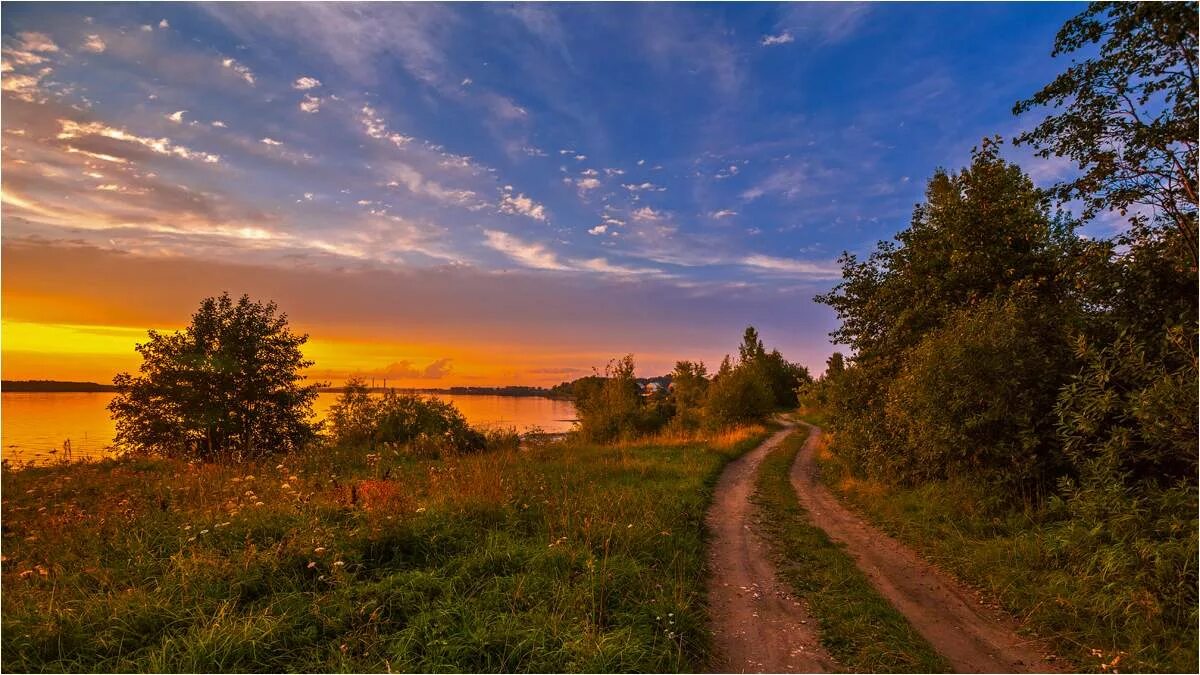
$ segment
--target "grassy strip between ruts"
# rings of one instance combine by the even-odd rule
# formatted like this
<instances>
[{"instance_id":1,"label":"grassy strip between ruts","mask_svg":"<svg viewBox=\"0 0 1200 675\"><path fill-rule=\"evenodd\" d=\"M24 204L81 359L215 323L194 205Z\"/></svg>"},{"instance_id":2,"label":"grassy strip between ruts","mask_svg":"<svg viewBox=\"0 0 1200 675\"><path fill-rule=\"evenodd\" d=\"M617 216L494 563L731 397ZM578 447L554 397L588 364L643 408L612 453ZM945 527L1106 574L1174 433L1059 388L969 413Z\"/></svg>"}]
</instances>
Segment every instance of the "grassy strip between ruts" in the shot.
<instances>
[{"instance_id":1,"label":"grassy strip between ruts","mask_svg":"<svg viewBox=\"0 0 1200 675\"><path fill-rule=\"evenodd\" d=\"M567 443L430 461L348 448L330 448L255 465L227 466L133 459L3 472L3 585L0 654L6 671L449 671L634 672L697 671L708 666L709 644L704 593L705 542L703 520L716 479L725 463L760 442L765 430L756 426L704 440L666 437L616 446Z\"/></svg>"},{"instance_id":2,"label":"grassy strip between ruts","mask_svg":"<svg viewBox=\"0 0 1200 675\"><path fill-rule=\"evenodd\" d=\"M851 672L950 672L949 664L920 636L894 607L878 594L847 553L829 539L823 531L812 524L797 499L789 474L797 454L809 435L806 428L791 433L762 463L753 502L760 508L759 528L775 555L780 575L805 599L820 628L821 642L842 667Z\"/></svg>"}]
</instances>

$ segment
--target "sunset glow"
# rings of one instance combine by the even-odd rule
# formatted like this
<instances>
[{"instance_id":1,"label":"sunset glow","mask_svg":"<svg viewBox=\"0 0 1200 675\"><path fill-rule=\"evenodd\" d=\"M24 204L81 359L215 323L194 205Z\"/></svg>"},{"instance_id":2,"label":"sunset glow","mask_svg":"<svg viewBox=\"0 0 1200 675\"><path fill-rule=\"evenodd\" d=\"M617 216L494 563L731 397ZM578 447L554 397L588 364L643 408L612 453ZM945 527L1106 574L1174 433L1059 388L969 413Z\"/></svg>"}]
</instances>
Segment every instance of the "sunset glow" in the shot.
<instances>
[{"instance_id":1,"label":"sunset glow","mask_svg":"<svg viewBox=\"0 0 1200 675\"><path fill-rule=\"evenodd\" d=\"M903 5L815 4L729 8L718 5L541 6L183 4L168 5L5 5L3 38L3 367L5 379L111 380L113 373L139 365L133 348L149 328L181 328L202 298L226 291L274 301L310 336L311 376L336 383L354 373L414 387L556 383L601 369L610 359L632 351L643 375L663 374L681 357L719 363L748 323L757 326L767 343L819 373L829 352L833 313L811 301L839 279L838 254L864 251L905 223L932 167L960 165L984 134L1018 131L1023 123L1007 115L1012 100L1055 71L1044 46L1075 6L906 9ZM1055 179L1063 165L1022 157L1039 181ZM921 37L952 25L967 50ZM1009 55L1013 39L1038 45Z\"/></svg>"}]
</instances>

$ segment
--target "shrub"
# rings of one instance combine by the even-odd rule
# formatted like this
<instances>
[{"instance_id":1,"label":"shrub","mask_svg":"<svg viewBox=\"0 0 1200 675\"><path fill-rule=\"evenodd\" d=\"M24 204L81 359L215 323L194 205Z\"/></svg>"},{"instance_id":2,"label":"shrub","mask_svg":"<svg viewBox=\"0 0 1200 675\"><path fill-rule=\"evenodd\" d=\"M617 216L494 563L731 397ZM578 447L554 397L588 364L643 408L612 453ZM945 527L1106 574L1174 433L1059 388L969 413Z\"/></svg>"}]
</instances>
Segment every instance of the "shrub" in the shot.
<instances>
[{"instance_id":1,"label":"shrub","mask_svg":"<svg viewBox=\"0 0 1200 675\"><path fill-rule=\"evenodd\" d=\"M577 387L575 404L579 420L579 431L585 439L602 442L631 438L646 430L643 421L644 404L639 386L634 375L634 357L630 354L607 365L604 377L588 380L585 386Z\"/></svg>"},{"instance_id":2,"label":"shrub","mask_svg":"<svg viewBox=\"0 0 1200 675\"><path fill-rule=\"evenodd\" d=\"M721 428L761 420L775 409L774 400L768 383L759 370L750 364L741 363L735 368L727 356L709 386L705 406L705 420L707 425L713 428Z\"/></svg>"},{"instance_id":3,"label":"shrub","mask_svg":"<svg viewBox=\"0 0 1200 675\"><path fill-rule=\"evenodd\" d=\"M313 363L305 359L300 349L308 337L290 332L286 315L277 313L276 304L252 302L247 295L234 302L227 293L217 298L205 298L186 329L169 335L149 331L149 341L135 347L144 359L137 376L122 372L113 379L118 392L108 406L116 422L116 443L130 451L191 459L244 461L275 453L296 450L315 437L317 427L312 421L312 404L316 397L316 385L304 385L301 371Z\"/></svg>"},{"instance_id":4,"label":"shrub","mask_svg":"<svg viewBox=\"0 0 1200 675\"><path fill-rule=\"evenodd\" d=\"M362 379L352 378L347 382L345 390L330 412L331 432L334 442L345 445L366 443L369 447L390 446L418 456L429 457L477 452L487 447L487 439L484 434L470 427L466 419L453 404L434 398L425 398L412 394L400 394L390 390L380 398L371 398Z\"/></svg>"},{"instance_id":5,"label":"shrub","mask_svg":"<svg viewBox=\"0 0 1200 675\"><path fill-rule=\"evenodd\" d=\"M887 391L885 413L889 428L895 431L899 454L904 460L899 477L912 482L975 474L1009 487L1037 491L1053 478L1051 471L1062 468L1061 451L1054 437L1052 411L1057 391L1074 365L1064 337L1059 334L1047 310L1030 301L994 299L959 311L948 318L945 325L927 335L906 357L902 369Z\"/></svg>"}]
</instances>

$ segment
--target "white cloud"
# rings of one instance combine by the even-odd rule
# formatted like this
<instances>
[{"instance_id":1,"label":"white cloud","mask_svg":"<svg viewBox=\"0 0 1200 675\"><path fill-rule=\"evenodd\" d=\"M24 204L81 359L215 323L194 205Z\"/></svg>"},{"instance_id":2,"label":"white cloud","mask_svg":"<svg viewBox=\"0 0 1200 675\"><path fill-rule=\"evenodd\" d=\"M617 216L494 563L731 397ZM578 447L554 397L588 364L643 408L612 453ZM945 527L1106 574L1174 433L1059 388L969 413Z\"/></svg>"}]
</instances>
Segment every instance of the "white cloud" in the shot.
<instances>
[{"instance_id":1,"label":"white cloud","mask_svg":"<svg viewBox=\"0 0 1200 675\"><path fill-rule=\"evenodd\" d=\"M271 146L281 146L283 143L277 140L273 139L269 137L265 137L259 141L263 144Z\"/></svg>"},{"instance_id":2,"label":"white cloud","mask_svg":"<svg viewBox=\"0 0 1200 675\"><path fill-rule=\"evenodd\" d=\"M178 124L182 123L184 114L188 111L185 110L180 110L166 116L168 120L174 123Z\"/></svg>"},{"instance_id":3,"label":"white cloud","mask_svg":"<svg viewBox=\"0 0 1200 675\"><path fill-rule=\"evenodd\" d=\"M98 35L93 34L88 36L81 48L86 51L97 53L101 53L105 51L107 46L103 39Z\"/></svg>"},{"instance_id":4,"label":"white cloud","mask_svg":"<svg viewBox=\"0 0 1200 675\"><path fill-rule=\"evenodd\" d=\"M293 88L299 90L309 90L321 86L321 82L315 78L307 76L303 76L296 79L293 84Z\"/></svg>"},{"instance_id":5,"label":"white cloud","mask_svg":"<svg viewBox=\"0 0 1200 675\"><path fill-rule=\"evenodd\" d=\"M523 215L538 221L546 221L545 206L520 193L514 194L511 186L505 185L503 190L499 208L499 212L514 215Z\"/></svg>"},{"instance_id":6,"label":"white cloud","mask_svg":"<svg viewBox=\"0 0 1200 675\"><path fill-rule=\"evenodd\" d=\"M406 164L396 162L391 164L390 171L393 179L386 183L387 187L404 187L415 194L427 196L442 201L462 205L473 206L477 196L474 191L449 189L434 181L428 179L414 168Z\"/></svg>"},{"instance_id":7,"label":"white cloud","mask_svg":"<svg viewBox=\"0 0 1200 675\"><path fill-rule=\"evenodd\" d=\"M661 220L666 216L663 212L655 210L647 205L632 212L631 217L635 220L646 222L652 222Z\"/></svg>"},{"instance_id":8,"label":"white cloud","mask_svg":"<svg viewBox=\"0 0 1200 675\"><path fill-rule=\"evenodd\" d=\"M785 31L776 35L766 35L761 39L760 44L764 46L770 46L786 44L795 41L793 36L789 31Z\"/></svg>"},{"instance_id":9,"label":"white cloud","mask_svg":"<svg viewBox=\"0 0 1200 675\"><path fill-rule=\"evenodd\" d=\"M464 78L459 85L465 87L470 85L474 83L472 79L468 77L469 78Z\"/></svg>"},{"instance_id":10,"label":"white cloud","mask_svg":"<svg viewBox=\"0 0 1200 675\"><path fill-rule=\"evenodd\" d=\"M533 269L554 270L562 271L569 270L569 266L559 261L558 257L543 244L524 242L508 233L494 230L485 230L486 245Z\"/></svg>"},{"instance_id":11,"label":"white cloud","mask_svg":"<svg viewBox=\"0 0 1200 675\"><path fill-rule=\"evenodd\" d=\"M710 214L712 218L716 219L720 219L734 216L738 215L738 212L727 209L716 211Z\"/></svg>"},{"instance_id":12,"label":"white cloud","mask_svg":"<svg viewBox=\"0 0 1200 675\"><path fill-rule=\"evenodd\" d=\"M649 182L644 182L640 184L624 184L621 186L632 192L650 191L661 192L667 191L665 187L658 186Z\"/></svg>"},{"instance_id":13,"label":"white cloud","mask_svg":"<svg viewBox=\"0 0 1200 675\"><path fill-rule=\"evenodd\" d=\"M309 192L305 192L303 196L305 201L312 201L314 197L314 193Z\"/></svg>"},{"instance_id":14,"label":"white cloud","mask_svg":"<svg viewBox=\"0 0 1200 675\"><path fill-rule=\"evenodd\" d=\"M835 279L841 277L841 268L834 263L804 261L785 258L756 254L743 257L740 261L743 265L776 273L820 279Z\"/></svg>"},{"instance_id":15,"label":"white cloud","mask_svg":"<svg viewBox=\"0 0 1200 675\"><path fill-rule=\"evenodd\" d=\"M596 178L590 177L578 179L575 183L576 187L582 192L584 192L601 187L601 182Z\"/></svg>"},{"instance_id":16,"label":"white cloud","mask_svg":"<svg viewBox=\"0 0 1200 675\"><path fill-rule=\"evenodd\" d=\"M248 67L232 58L227 57L222 59L222 66L235 72L249 85L254 86L256 82L255 77Z\"/></svg>"},{"instance_id":17,"label":"white cloud","mask_svg":"<svg viewBox=\"0 0 1200 675\"><path fill-rule=\"evenodd\" d=\"M384 139L388 140L398 147L405 145L414 140L412 136L407 136L394 132L390 132L385 122L375 109L368 105L364 105L361 110L361 121L368 136L378 139Z\"/></svg>"},{"instance_id":18,"label":"white cloud","mask_svg":"<svg viewBox=\"0 0 1200 675\"><path fill-rule=\"evenodd\" d=\"M299 102L299 109L306 113L315 113L319 111L322 103L322 99L306 93L302 101Z\"/></svg>"},{"instance_id":19,"label":"white cloud","mask_svg":"<svg viewBox=\"0 0 1200 675\"><path fill-rule=\"evenodd\" d=\"M227 126L225 122L218 120L211 122L211 124L214 127L222 128L226 128Z\"/></svg>"},{"instance_id":20,"label":"white cloud","mask_svg":"<svg viewBox=\"0 0 1200 675\"><path fill-rule=\"evenodd\" d=\"M138 144L159 154L176 156L187 159L197 159L207 163L216 163L220 161L220 156L191 150L185 147L176 145L168 138L139 137L122 129L108 126L99 122L81 123L66 119L60 119L61 130L57 138L63 140L88 136L100 136L116 140ZM118 161L124 164L127 160L103 154L107 161ZM77 150L75 151L90 155L95 154Z\"/></svg>"},{"instance_id":21,"label":"white cloud","mask_svg":"<svg viewBox=\"0 0 1200 675\"><path fill-rule=\"evenodd\" d=\"M618 175L622 175L626 172L624 170L617 168L605 168L604 171L606 175L611 176Z\"/></svg>"},{"instance_id":22,"label":"white cloud","mask_svg":"<svg viewBox=\"0 0 1200 675\"><path fill-rule=\"evenodd\" d=\"M599 235L607 233L608 225L604 223L601 223L589 229L588 233L592 235Z\"/></svg>"},{"instance_id":23,"label":"white cloud","mask_svg":"<svg viewBox=\"0 0 1200 675\"><path fill-rule=\"evenodd\" d=\"M158 27L161 29L165 29L169 28L170 25L168 21L164 18L158 23Z\"/></svg>"},{"instance_id":24,"label":"white cloud","mask_svg":"<svg viewBox=\"0 0 1200 675\"><path fill-rule=\"evenodd\" d=\"M589 169L582 170L581 175L586 176L593 177L598 176L598 172L594 169Z\"/></svg>"},{"instance_id":25,"label":"white cloud","mask_svg":"<svg viewBox=\"0 0 1200 675\"><path fill-rule=\"evenodd\" d=\"M523 146L522 151L527 155L533 157L544 157L548 156L546 152L539 148L532 146Z\"/></svg>"},{"instance_id":26,"label":"white cloud","mask_svg":"<svg viewBox=\"0 0 1200 675\"><path fill-rule=\"evenodd\" d=\"M44 33L36 32L22 32L17 34L18 41L16 48L22 51L47 53L58 52L59 48L49 36Z\"/></svg>"},{"instance_id":27,"label":"white cloud","mask_svg":"<svg viewBox=\"0 0 1200 675\"><path fill-rule=\"evenodd\" d=\"M144 32L152 32L154 29L153 25L146 24L142 25L141 25L140 29Z\"/></svg>"}]
</instances>

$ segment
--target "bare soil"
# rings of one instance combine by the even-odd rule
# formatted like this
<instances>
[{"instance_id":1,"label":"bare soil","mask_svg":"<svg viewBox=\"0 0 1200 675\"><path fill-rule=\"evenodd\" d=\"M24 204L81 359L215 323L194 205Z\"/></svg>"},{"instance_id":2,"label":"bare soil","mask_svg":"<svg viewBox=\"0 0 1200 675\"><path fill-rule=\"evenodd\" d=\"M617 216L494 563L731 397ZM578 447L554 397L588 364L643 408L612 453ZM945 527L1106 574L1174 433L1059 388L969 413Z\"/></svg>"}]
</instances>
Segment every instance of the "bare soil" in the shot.
<instances>
[{"instance_id":1,"label":"bare soil","mask_svg":"<svg viewBox=\"0 0 1200 675\"><path fill-rule=\"evenodd\" d=\"M814 523L845 548L879 592L904 614L914 628L948 660L956 672L971 673L1043 672L1057 668L1044 658L1040 643L1018 636L1014 619L990 609L963 585L921 558L913 551L843 507L819 481L815 455L823 432L813 425L806 443L798 454L791 472L791 480L800 501Z\"/></svg>"},{"instance_id":2,"label":"bare soil","mask_svg":"<svg viewBox=\"0 0 1200 675\"><path fill-rule=\"evenodd\" d=\"M750 501L761 461L793 430L786 429L773 435L758 447L728 465L717 484L714 501L707 515L707 524L711 533L709 597L712 626L718 658L714 665L719 672L824 672L836 669L836 665L819 643L816 624L801 601L777 577L766 545L752 529L754 509Z\"/></svg>"}]
</instances>

